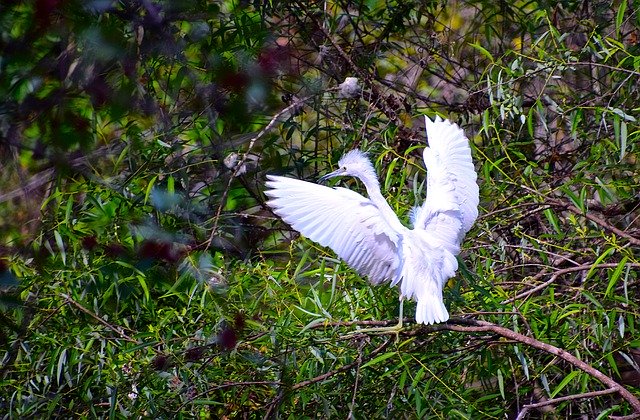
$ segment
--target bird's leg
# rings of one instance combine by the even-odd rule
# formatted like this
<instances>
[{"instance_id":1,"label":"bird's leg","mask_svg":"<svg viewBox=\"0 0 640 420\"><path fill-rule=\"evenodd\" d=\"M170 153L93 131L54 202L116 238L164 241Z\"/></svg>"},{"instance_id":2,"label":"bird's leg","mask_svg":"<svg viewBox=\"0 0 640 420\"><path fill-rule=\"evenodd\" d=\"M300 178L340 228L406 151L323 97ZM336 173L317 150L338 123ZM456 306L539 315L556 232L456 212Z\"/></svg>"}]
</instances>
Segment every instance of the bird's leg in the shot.
<instances>
[{"instance_id":1,"label":"bird's leg","mask_svg":"<svg viewBox=\"0 0 640 420\"><path fill-rule=\"evenodd\" d=\"M400 299L399 317L398 322L396 325L384 327L379 327L365 328L359 329L342 337L347 338L353 337L361 333L369 333L377 335L396 334L396 342L400 341L399 340L399 334L403 328L403 305L404 299Z\"/></svg>"}]
</instances>

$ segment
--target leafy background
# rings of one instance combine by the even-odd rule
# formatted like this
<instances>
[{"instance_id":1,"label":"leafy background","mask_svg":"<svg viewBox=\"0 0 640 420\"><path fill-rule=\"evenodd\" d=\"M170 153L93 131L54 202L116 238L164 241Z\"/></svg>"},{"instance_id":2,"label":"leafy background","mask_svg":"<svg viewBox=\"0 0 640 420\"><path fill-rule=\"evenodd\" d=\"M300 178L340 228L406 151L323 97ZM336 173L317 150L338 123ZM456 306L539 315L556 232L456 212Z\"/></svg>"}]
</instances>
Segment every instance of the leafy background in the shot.
<instances>
[{"instance_id":1,"label":"leafy background","mask_svg":"<svg viewBox=\"0 0 640 420\"><path fill-rule=\"evenodd\" d=\"M640 415L640 278L640 180L639 149L640 3L636 1L491 1L321 2L37 0L4 2L0 7L0 344L0 411L7 417L271 417L602 418ZM423 200L425 173L420 155L425 142L422 115L442 115L462 125L471 140L481 191L481 215L465 241L459 273L444 292L453 320L431 327L409 325L398 337L357 333L359 327L397 322L398 290L371 286L328 251L297 235L265 208L264 178L270 172L314 181L329 170L343 152L358 146L369 152L379 173L384 194L404 222L411 207ZM358 77L363 92L356 98L343 97L338 87L347 77ZM412 320L412 304L404 312Z\"/></svg>"}]
</instances>

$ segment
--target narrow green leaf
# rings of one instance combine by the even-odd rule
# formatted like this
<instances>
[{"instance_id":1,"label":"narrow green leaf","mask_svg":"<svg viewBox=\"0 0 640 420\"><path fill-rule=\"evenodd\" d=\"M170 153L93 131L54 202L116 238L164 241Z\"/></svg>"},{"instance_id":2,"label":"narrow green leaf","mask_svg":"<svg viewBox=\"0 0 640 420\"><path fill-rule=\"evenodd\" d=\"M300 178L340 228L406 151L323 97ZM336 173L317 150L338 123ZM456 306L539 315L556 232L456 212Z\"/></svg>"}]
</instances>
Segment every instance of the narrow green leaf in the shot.
<instances>
[{"instance_id":1,"label":"narrow green leaf","mask_svg":"<svg viewBox=\"0 0 640 420\"><path fill-rule=\"evenodd\" d=\"M579 196L574 193L568 185L564 185L560 187L560 190L565 193L565 195L569 198L571 202L583 212L585 212L585 208L584 203L580 198Z\"/></svg>"},{"instance_id":2,"label":"narrow green leaf","mask_svg":"<svg viewBox=\"0 0 640 420\"><path fill-rule=\"evenodd\" d=\"M64 243L60 234L58 230L54 230L54 236L58 249L59 249L63 264L66 265L66 253Z\"/></svg>"},{"instance_id":3,"label":"narrow green leaf","mask_svg":"<svg viewBox=\"0 0 640 420\"><path fill-rule=\"evenodd\" d=\"M525 357L524 354L520 351L518 345L514 346L514 351L520 362L522 366L524 374L528 381L529 377L529 370L527 362Z\"/></svg>"},{"instance_id":4,"label":"narrow green leaf","mask_svg":"<svg viewBox=\"0 0 640 420\"><path fill-rule=\"evenodd\" d=\"M633 358L628 355L624 352L619 352L619 353L632 368L636 371L640 372L640 366L636 363L635 358Z\"/></svg>"},{"instance_id":5,"label":"narrow green leaf","mask_svg":"<svg viewBox=\"0 0 640 420\"><path fill-rule=\"evenodd\" d=\"M144 276L144 273L139 269L131 264L120 260L116 260L115 262L116 264L126 268L130 269L140 276Z\"/></svg>"},{"instance_id":6,"label":"narrow green leaf","mask_svg":"<svg viewBox=\"0 0 640 420\"><path fill-rule=\"evenodd\" d=\"M607 249L595 260L590 269L587 273L585 277L585 280L589 279L593 273L598 267L602 261L615 251L615 248L611 247Z\"/></svg>"},{"instance_id":7,"label":"narrow green leaf","mask_svg":"<svg viewBox=\"0 0 640 420\"><path fill-rule=\"evenodd\" d=\"M561 234L563 233L559 225L557 216L556 215L550 208L544 209L544 213L546 217L552 226L556 233Z\"/></svg>"},{"instance_id":8,"label":"narrow green leaf","mask_svg":"<svg viewBox=\"0 0 640 420\"><path fill-rule=\"evenodd\" d=\"M60 352L57 365L57 370L56 379L58 384L61 385L61 381L63 374L63 369L67 359L67 349L65 348Z\"/></svg>"},{"instance_id":9,"label":"narrow green leaf","mask_svg":"<svg viewBox=\"0 0 640 420\"><path fill-rule=\"evenodd\" d=\"M618 320L618 327L619 333L621 338L624 338L625 330L625 320L623 315L621 314L620 313Z\"/></svg>"},{"instance_id":10,"label":"narrow green leaf","mask_svg":"<svg viewBox=\"0 0 640 420\"><path fill-rule=\"evenodd\" d=\"M627 0L623 0L619 6L618 9L616 16L615 25L616 37L619 38L620 36L620 31L624 18L625 12L627 8Z\"/></svg>"},{"instance_id":11,"label":"narrow green leaf","mask_svg":"<svg viewBox=\"0 0 640 420\"><path fill-rule=\"evenodd\" d=\"M605 359L608 361L609 365L611 368L616 374L616 375L620 375L620 373L616 362L614 357L613 357L612 353L608 352L609 353L605 354Z\"/></svg>"},{"instance_id":12,"label":"narrow green leaf","mask_svg":"<svg viewBox=\"0 0 640 420\"><path fill-rule=\"evenodd\" d=\"M299 335L312 328L313 328L318 325L322 325L323 323L327 322L327 318L318 318L313 320L307 324L299 331Z\"/></svg>"},{"instance_id":13,"label":"narrow green leaf","mask_svg":"<svg viewBox=\"0 0 640 420\"><path fill-rule=\"evenodd\" d=\"M542 373L541 373L540 377L543 387L548 394L550 394L551 393L548 381L546 374Z\"/></svg>"},{"instance_id":14,"label":"narrow green leaf","mask_svg":"<svg viewBox=\"0 0 640 420\"><path fill-rule=\"evenodd\" d=\"M144 202L145 206L149 201L150 195L154 185L157 180L157 175L155 176L153 176L149 182L145 191Z\"/></svg>"},{"instance_id":15,"label":"narrow green leaf","mask_svg":"<svg viewBox=\"0 0 640 420\"><path fill-rule=\"evenodd\" d=\"M302 255L296 268L292 276L295 279L299 277L300 273L304 271L304 267L306 263L309 258L310 253L310 249L307 249Z\"/></svg>"},{"instance_id":16,"label":"narrow green leaf","mask_svg":"<svg viewBox=\"0 0 640 420\"><path fill-rule=\"evenodd\" d=\"M397 164L398 160L396 156L390 163L387 169L386 174L384 188L385 191L388 191L390 186L393 179L394 169Z\"/></svg>"},{"instance_id":17,"label":"narrow green leaf","mask_svg":"<svg viewBox=\"0 0 640 420\"><path fill-rule=\"evenodd\" d=\"M397 352L388 352L378 356L364 364L362 367L363 368L369 367L393 357L397 355Z\"/></svg>"},{"instance_id":18,"label":"narrow green leaf","mask_svg":"<svg viewBox=\"0 0 640 420\"><path fill-rule=\"evenodd\" d=\"M624 158L626 153L627 141L628 132L627 123L623 120L620 125L620 160L621 162Z\"/></svg>"},{"instance_id":19,"label":"narrow green leaf","mask_svg":"<svg viewBox=\"0 0 640 420\"><path fill-rule=\"evenodd\" d=\"M498 369L497 374L498 384L500 393L504 401L505 400L506 400L504 388L504 379L503 375L502 370Z\"/></svg>"},{"instance_id":20,"label":"narrow green leaf","mask_svg":"<svg viewBox=\"0 0 640 420\"><path fill-rule=\"evenodd\" d=\"M145 276L143 275L137 275L136 277L139 283L142 288L144 293L145 301L149 301L150 297L150 295Z\"/></svg>"},{"instance_id":21,"label":"narrow green leaf","mask_svg":"<svg viewBox=\"0 0 640 420\"><path fill-rule=\"evenodd\" d=\"M612 296L612 292L625 267L629 256L625 255L616 268L610 277L608 285L605 294L606 298Z\"/></svg>"},{"instance_id":22,"label":"narrow green leaf","mask_svg":"<svg viewBox=\"0 0 640 420\"><path fill-rule=\"evenodd\" d=\"M70 226L71 222L71 217L73 209L74 201L75 200L70 199L68 200L67 201L67 206L66 204L64 223Z\"/></svg>"},{"instance_id":23,"label":"narrow green leaf","mask_svg":"<svg viewBox=\"0 0 640 420\"><path fill-rule=\"evenodd\" d=\"M486 49L477 43L469 43L470 47L471 46L478 51L487 58L493 63L495 61L491 53Z\"/></svg>"},{"instance_id":24,"label":"narrow green leaf","mask_svg":"<svg viewBox=\"0 0 640 420\"><path fill-rule=\"evenodd\" d=\"M573 380L576 376L580 374L580 373L581 372L576 370L569 373L552 392L550 395L551 398L553 398Z\"/></svg>"}]
</instances>

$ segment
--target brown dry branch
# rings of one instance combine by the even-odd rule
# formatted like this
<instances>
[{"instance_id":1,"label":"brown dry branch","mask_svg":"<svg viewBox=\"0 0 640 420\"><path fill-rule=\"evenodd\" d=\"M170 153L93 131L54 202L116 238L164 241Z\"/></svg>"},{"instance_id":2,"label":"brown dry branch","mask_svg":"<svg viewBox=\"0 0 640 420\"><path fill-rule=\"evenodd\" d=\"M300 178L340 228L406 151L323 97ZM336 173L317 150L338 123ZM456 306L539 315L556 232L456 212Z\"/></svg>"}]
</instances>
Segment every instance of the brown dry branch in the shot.
<instances>
[{"instance_id":1,"label":"brown dry branch","mask_svg":"<svg viewBox=\"0 0 640 420\"><path fill-rule=\"evenodd\" d=\"M180 413L182 409L193 401L201 398L210 396L211 393L218 390L229 388L238 388L245 387L262 386L266 387L279 386L283 383L279 381L251 381L235 382L229 381L212 387L204 391L194 395L190 398L185 400L175 411L176 413Z\"/></svg>"},{"instance_id":2,"label":"brown dry branch","mask_svg":"<svg viewBox=\"0 0 640 420\"><path fill-rule=\"evenodd\" d=\"M353 61L350 55L346 53L342 47L335 41L331 34L315 16L309 14L309 17L320 30L325 38L338 53L342 59L349 67L353 73L359 77L362 81L371 90L372 103L376 105L392 122L397 122L397 110L393 108L399 108L399 100L391 95L387 96L383 95L378 88L372 81L372 75L364 70ZM300 10L304 10L303 6Z\"/></svg>"},{"instance_id":3,"label":"brown dry branch","mask_svg":"<svg viewBox=\"0 0 640 420\"><path fill-rule=\"evenodd\" d=\"M579 359L565 350L552 345L524 335L504 327L485 321L456 318L451 320L447 323L428 326L421 328L426 332L445 330L470 333L477 332L492 332L506 338L522 343L560 358L591 376L599 381L609 389L619 394L633 409L638 417L640 417L640 400L628 390L611 378L590 365Z\"/></svg>"},{"instance_id":4,"label":"brown dry branch","mask_svg":"<svg viewBox=\"0 0 640 420\"><path fill-rule=\"evenodd\" d=\"M66 300L64 301L82 312L88 315L94 319L107 328L116 333L122 338L126 340L135 344L142 344L142 342L129 336L129 335L125 333L123 328L119 326L112 325L96 314L83 306L77 302L72 298L68 295L64 294L59 295Z\"/></svg>"},{"instance_id":5,"label":"brown dry branch","mask_svg":"<svg viewBox=\"0 0 640 420\"><path fill-rule=\"evenodd\" d=\"M324 381L336 375L350 370L355 367L358 367L364 362L371 360L387 348L392 341L388 339L365 357L361 355L353 362L336 369L317 376L315 377L295 384L287 390L282 391L293 391L320 382ZM284 396L284 393L280 392L274 400L269 403L269 407L266 412L263 418L270 418L271 413L278 405Z\"/></svg>"},{"instance_id":6,"label":"brown dry branch","mask_svg":"<svg viewBox=\"0 0 640 420\"><path fill-rule=\"evenodd\" d=\"M291 389L294 390L308 386L315 383L323 381L335 375L349 370L357 366L363 362L365 358L358 357L354 362L350 363L332 371L325 373L315 377L308 380L303 381L293 385ZM372 359L388 347L392 340L386 340L383 344L379 346L369 354L366 358L367 361Z\"/></svg>"},{"instance_id":7,"label":"brown dry branch","mask_svg":"<svg viewBox=\"0 0 640 420\"><path fill-rule=\"evenodd\" d=\"M528 404L524 405L518 414L515 420L523 420L528 412L532 409L542 408L546 406L558 404L562 402L590 398L611 394L617 391L609 387L608 389L603 390L571 395L566 396L547 400L536 403Z\"/></svg>"},{"instance_id":8,"label":"brown dry branch","mask_svg":"<svg viewBox=\"0 0 640 420\"><path fill-rule=\"evenodd\" d=\"M531 337L526 336L510 329L485 321L460 318L452 318L446 323L423 326L403 331L399 334L407 336L419 336L439 331L452 331L468 333L483 332L491 332L505 338L537 349L556 356L586 373L607 387L605 394L618 393L635 411L634 417L621 417L617 419L628 418L640 418L640 399L613 379L565 350ZM368 326L375 325L387 325L394 322L388 321L351 321L349 322L335 322L314 326L314 328L343 326L364 325ZM358 363L354 362L341 368L340 372L349 369ZM381 346L373 352L380 352L385 347ZM580 399L580 396L566 399ZM306 383L301 383L295 389ZM395 331L388 334L395 335ZM383 346L387 347L388 341Z\"/></svg>"},{"instance_id":9,"label":"brown dry branch","mask_svg":"<svg viewBox=\"0 0 640 420\"><path fill-rule=\"evenodd\" d=\"M0 204L21 197L28 197L46 184L54 180L58 170L54 167L50 167L40 171L32 176L27 180L23 180L19 188L6 192L0 193ZM101 147L85 155L74 157L64 162L66 166L76 171L78 171L86 167L90 168L93 163L107 156L114 156L120 153L125 146L125 142L119 142L114 145ZM94 181L104 183L104 181L95 178Z\"/></svg>"},{"instance_id":10,"label":"brown dry branch","mask_svg":"<svg viewBox=\"0 0 640 420\"><path fill-rule=\"evenodd\" d=\"M595 223L601 227L627 240L632 244L640 247L640 239L636 238L628 233L608 223L599 217L588 211L584 212L574 205L562 200L549 197L545 197L546 201L554 205L554 206L564 208L578 215L582 216Z\"/></svg>"},{"instance_id":11,"label":"brown dry branch","mask_svg":"<svg viewBox=\"0 0 640 420\"><path fill-rule=\"evenodd\" d=\"M281 122L283 117L287 115L295 109L301 106L316 95L312 95L298 100L292 101L292 103L274 115L266 126L250 139L247 149L237 163L232 174L231 175L223 192L218 209L214 217L214 222L209 239L205 243L205 248L208 248L212 242L217 230L218 223L233 181L242 169L250 153L258 140L270 131L279 122Z\"/></svg>"},{"instance_id":12,"label":"brown dry branch","mask_svg":"<svg viewBox=\"0 0 640 420\"><path fill-rule=\"evenodd\" d=\"M552 273L550 279L526 291L520 293L513 297L501 302L503 305L511 303L519 299L525 298L539 291L544 289L555 282L555 280L560 276L569 273L590 270L596 268L596 269L617 268L619 264L617 263L603 263L596 266L592 264L586 264L558 270ZM543 277L549 273L543 271L535 275L532 280L537 280ZM625 265L635 268L640 268L640 263L628 263Z\"/></svg>"}]
</instances>

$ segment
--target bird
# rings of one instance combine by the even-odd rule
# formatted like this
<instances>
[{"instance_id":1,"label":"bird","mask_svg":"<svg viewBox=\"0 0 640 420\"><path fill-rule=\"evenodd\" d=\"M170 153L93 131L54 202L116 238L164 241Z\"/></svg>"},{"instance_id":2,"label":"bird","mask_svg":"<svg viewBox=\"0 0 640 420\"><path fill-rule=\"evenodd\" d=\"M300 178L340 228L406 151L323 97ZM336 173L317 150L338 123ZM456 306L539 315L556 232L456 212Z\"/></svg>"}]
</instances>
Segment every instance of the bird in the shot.
<instances>
[{"instance_id":1,"label":"bird","mask_svg":"<svg viewBox=\"0 0 640 420\"><path fill-rule=\"evenodd\" d=\"M373 165L365 153L357 148L348 152L338 161L338 169L321 177L320 183L339 176L349 176L357 178L363 183L367 193L366 197L348 188L334 187L276 175L267 175L266 188L267 204L282 220L304 236L321 245L330 248L360 275L366 276L373 285L389 282L400 289L400 310L399 325L402 326L402 303L404 299L416 301L415 321L420 324L433 324L448 321L449 314L443 300L443 287L450 278L454 277L458 266L457 256L466 233L470 230L478 215L479 189L468 138L457 124L437 116L432 120L425 115L427 144L422 153L427 173L425 202L410 211L411 228L403 225L380 191L380 185Z\"/></svg>"}]
</instances>

